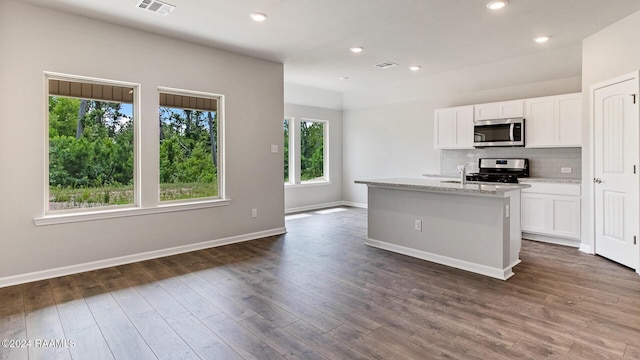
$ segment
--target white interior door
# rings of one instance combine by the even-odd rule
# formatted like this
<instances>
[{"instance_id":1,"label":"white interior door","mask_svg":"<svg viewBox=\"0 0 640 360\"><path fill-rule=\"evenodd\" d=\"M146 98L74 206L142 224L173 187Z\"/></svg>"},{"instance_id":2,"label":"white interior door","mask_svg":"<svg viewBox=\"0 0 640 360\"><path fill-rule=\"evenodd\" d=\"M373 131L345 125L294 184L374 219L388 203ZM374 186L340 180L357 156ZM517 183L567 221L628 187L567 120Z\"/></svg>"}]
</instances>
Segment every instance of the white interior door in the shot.
<instances>
[{"instance_id":1,"label":"white interior door","mask_svg":"<svg viewBox=\"0 0 640 360\"><path fill-rule=\"evenodd\" d=\"M640 197L640 186L637 167L639 158L640 146L639 139L640 131L637 99L638 79L630 79L604 87L595 89L593 94L595 130L594 151L595 226L595 253L634 269L639 269L640 254L637 243L639 233Z\"/></svg>"}]
</instances>

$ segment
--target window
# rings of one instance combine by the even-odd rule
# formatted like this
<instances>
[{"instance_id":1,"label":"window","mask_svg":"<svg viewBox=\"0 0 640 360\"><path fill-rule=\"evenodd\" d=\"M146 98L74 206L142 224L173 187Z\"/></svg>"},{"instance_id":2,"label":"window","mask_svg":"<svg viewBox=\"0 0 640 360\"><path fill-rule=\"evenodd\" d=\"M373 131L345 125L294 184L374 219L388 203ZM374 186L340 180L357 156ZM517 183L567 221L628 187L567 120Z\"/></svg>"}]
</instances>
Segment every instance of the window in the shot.
<instances>
[{"instance_id":1,"label":"window","mask_svg":"<svg viewBox=\"0 0 640 360\"><path fill-rule=\"evenodd\" d=\"M220 96L212 94L206 94L190 92L179 90L161 89L159 96L159 121L160 163L159 167L160 175L160 201L182 201L191 199L218 198L220 193L219 188L220 171L219 132L219 110Z\"/></svg>"},{"instance_id":2,"label":"window","mask_svg":"<svg viewBox=\"0 0 640 360\"><path fill-rule=\"evenodd\" d=\"M301 182L325 180L324 173L324 157L325 122L319 121L303 120L300 124L300 166Z\"/></svg>"},{"instance_id":3,"label":"window","mask_svg":"<svg viewBox=\"0 0 640 360\"><path fill-rule=\"evenodd\" d=\"M298 184L324 182L329 181L328 172L328 159L327 155L328 151L328 122L321 120L314 120L304 119L296 121L292 118L285 118L284 123L284 135L285 175L285 183Z\"/></svg>"},{"instance_id":4,"label":"window","mask_svg":"<svg viewBox=\"0 0 640 360\"><path fill-rule=\"evenodd\" d=\"M224 96L220 95L165 88L158 88L159 103L149 105L158 111L158 117L147 118L145 128L152 128L159 133L159 153L149 152L150 145L140 141L141 132L138 84L45 72L47 110L46 115L46 186L43 216L34 219L36 226L136 215L224 206L231 202L224 198L223 159L223 120ZM149 166L158 166L159 182L141 177L149 173ZM155 187L144 192L156 191L157 197L143 198L141 188L147 184Z\"/></svg>"},{"instance_id":5,"label":"window","mask_svg":"<svg viewBox=\"0 0 640 360\"><path fill-rule=\"evenodd\" d=\"M290 138L290 126L293 119L285 118L283 122L284 134L284 182L289 184L290 180L290 152L289 148Z\"/></svg>"},{"instance_id":6,"label":"window","mask_svg":"<svg viewBox=\"0 0 640 360\"><path fill-rule=\"evenodd\" d=\"M135 162L134 109L136 86L129 84L50 75L46 79L48 91L48 154L47 158L48 170L47 212L70 210L92 209L120 205L131 206L135 204L135 183L134 170Z\"/></svg>"}]
</instances>

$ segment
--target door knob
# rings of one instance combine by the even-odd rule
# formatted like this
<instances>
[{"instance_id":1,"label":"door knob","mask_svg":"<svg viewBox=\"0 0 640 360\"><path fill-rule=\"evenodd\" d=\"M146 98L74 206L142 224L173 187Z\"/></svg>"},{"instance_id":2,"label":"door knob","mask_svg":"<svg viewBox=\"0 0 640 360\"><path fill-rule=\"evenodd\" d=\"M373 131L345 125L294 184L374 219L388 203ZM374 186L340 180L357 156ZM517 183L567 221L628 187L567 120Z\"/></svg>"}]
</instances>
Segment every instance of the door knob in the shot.
<instances>
[{"instance_id":1,"label":"door knob","mask_svg":"<svg viewBox=\"0 0 640 360\"><path fill-rule=\"evenodd\" d=\"M599 184L603 181L599 178L594 178L593 181L595 183Z\"/></svg>"}]
</instances>

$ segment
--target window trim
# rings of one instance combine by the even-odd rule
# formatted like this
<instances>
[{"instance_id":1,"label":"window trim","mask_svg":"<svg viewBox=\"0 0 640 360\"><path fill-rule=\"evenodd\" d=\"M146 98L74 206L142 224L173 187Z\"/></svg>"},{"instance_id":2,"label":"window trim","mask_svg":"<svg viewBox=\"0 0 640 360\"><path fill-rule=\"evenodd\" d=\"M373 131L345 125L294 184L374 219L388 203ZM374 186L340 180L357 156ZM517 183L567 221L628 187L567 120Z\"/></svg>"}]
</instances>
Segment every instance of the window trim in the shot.
<instances>
[{"instance_id":1,"label":"window trim","mask_svg":"<svg viewBox=\"0 0 640 360\"><path fill-rule=\"evenodd\" d=\"M326 185L331 184L329 155L330 153L329 120L316 119L303 117L297 118L290 116L284 116L283 120L289 120L289 172L289 182L285 182L284 186L288 188L294 188L311 186ZM318 179L302 181L301 176L302 171L301 166L301 159L299 155L301 152L301 122L316 122L323 123L323 179Z\"/></svg>"},{"instance_id":2,"label":"window trim","mask_svg":"<svg viewBox=\"0 0 640 360\"><path fill-rule=\"evenodd\" d=\"M297 184L315 184L330 183L329 164L329 121L327 120L316 119L306 118L300 118L298 125L298 129L299 137L301 138L300 128L301 129L300 123L305 122L312 122L323 123L323 176L321 180L316 179L303 181L299 178L295 179L298 180ZM303 172L300 165L299 170L300 174ZM297 158L300 160L300 157Z\"/></svg>"},{"instance_id":3,"label":"window trim","mask_svg":"<svg viewBox=\"0 0 640 360\"><path fill-rule=\"evenodd\" d=\"M140 84L115 80L104 79L84 76L45 71L44 74L44 110L45 114L44 139L45 164L44 181L44 218L54 218L62 216L72 216L92 213L107 212L130 209L141 208L141 191L140 187L141 173L141 125L140 116L141 112L140 105ZM49 80L76 81L93 84L110 85L134 88L133 101L133 146L134 150L133 159L133 204L106 206L100 208L99 210L92 208L69 209L50 211L49 206L49 139L50 120L49 117L49 99L50 93L49 84Z\"/></svg>"},{"instance_id":4,"label":"window trim","mask_svg":"<svg viewBox=\"0 0 640 360\"><path fill-rule=\"evenodd\" d=\"M225 206L231 204L231 199L219 199L217 200L210 200L178 204L164 204L160 206L144 208L138 207L132 207L122 208L110 207L106 209L95 211L86 211L79 213L56 213L53 215L46 215L42 217L38 217L34 218L34 225L41 226L90 221L117 218L145 215L182 211L202 209Z\"/></svg>"},{"instance_id":5,"label":"window trim","mask_svg":"<svg viewBox=\"0 0 640 360\"><path fill-rule=\"evenodd\" d=\"M157 183L158 187L157 206L162 207L195 204L203 202L216 202L226 200L225 151L224 152L225 136L225 95L221 94L181 89L168 87L158 86L157 91L158 109L160 108L159 99L161 93L208 98L217 100L217 109L216 113L217 119L217 169L218 195L214 197L197 198L176 200L170 200L160 201L159 163L158 164L158 179Z\"/></svg>"},{"instance_id":6,"label":"window trim","mask_svg":"<svg viewBox=\"0 0 640 360\"><path fill-rule=\"evenodd\" d=\"M142 164L141 160L142 152L142 109L141 102L142 94L141 84L135 83L91 77L44 71L43 81L44 101L43 107L45 123L44 130L44 194L42 215L34 217L33 221L36 226L42 226L126 217L212 208L230 205L231 199L226 197L225 164L225 95L177 89L165 87L157 87L158 91L180 92L184 94L204 96L208 97L215 96L218 100L218 162L219 170L218 198L201 198L173 201L159 202L159 186L158 190L158 201L154 203L143 203L142 194ZM134 151L134 204L106 206L97 208L67 209L63 210L49 211L49 101L49 79L54 79L66 81L77 81L107 85L125 86L134 88L133 106L134 128L133 143ZM156 110L159 106L159 97L157 97Z\"/></svg>"},{"instance_id":7,"label":"window trim","mask_svg":"<svg viewBox=\"0 0 640 360\"><path fill-rule=\"evenodd\" d=\"M289 173L289 181L283 183L286 185L295 185L295 177L296 173L295 168L296 168L294 155L295 151L291 146L295 144L293 140L294 138L294 127L295 117L285 116L284 115L283 122L288 120L289 124L288 155Z\"/></svg>"}]
</instances>

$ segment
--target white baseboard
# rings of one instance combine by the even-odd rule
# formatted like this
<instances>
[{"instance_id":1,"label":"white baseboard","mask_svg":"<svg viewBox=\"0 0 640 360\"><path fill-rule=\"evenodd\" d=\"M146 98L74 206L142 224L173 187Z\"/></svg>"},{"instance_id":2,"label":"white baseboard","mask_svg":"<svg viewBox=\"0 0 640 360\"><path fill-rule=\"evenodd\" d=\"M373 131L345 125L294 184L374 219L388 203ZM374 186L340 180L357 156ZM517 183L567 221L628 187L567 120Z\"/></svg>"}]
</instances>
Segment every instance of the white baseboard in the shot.
<instances>
[{"instance_id":1,"label":"white baseboard","mask_svg":"<svg viewBox=\"0 0 640 360\"><path fill-rule=\"evenodd\" d=\"M360 203L347 201L343 201L342 204L344 206L349 206L354 207L367 209L368 207L369 206L365 203Z\"/></svg>"},{"instance_id":2,"label":"white baseboard","mask_svg":"<svg viewBox=\"0 0 640 360\"><path fill-rule=\"evenodd\" d=\"M594 254L593 250L591 246L587 244L581 243L579 247L579 251L589 254Z\"/></svg>"},{"instance_id":3,"label":"white baseboard","mask_svg":"<svg viewBox=\"0 0 640 360\"><path fill-rule=\"evenodd\" d=\"M263 231L240 235L198 243L157 250L114 258L73 265L57 268L16 275L0 278L0 288L73 274L126 264L199 250L225 245L279 235L286 233L286 228L282 227Z\"/></svg>"},{"instance_id":4,"label":"white baseboard","mask_svg":"<svg viewBox=\"0 0 640 360\"><path fill-rule=\"evenodd\" d=\"M577 248L580 246L580 240L562 238L543 235L524 232L522 232L522 238L524 239L537 241L554 244L572 247Z\"/></svg>"},{"instance_id":5,"label":"white baseboard","mask_svg":"<svg viewBox=\"0 0 640 360\"><path fill-rule=\"evenodd\" d=\"M305 206L293 208L289 208L285 209L285 214L289 214L293 213L309 211L322 209L334 207L343 206L342 201L335 201L337 202L332 202L320 204L316 204Z\"/></svg>"},{"instance_id":6,"label":"white baseboard","mask_svg":"<svg viewBox=\"0 0 640 360\"><path fill-rule=\"evenodd\" d=\"M448 266L472 272L483 275L502 280L506 280L514 275L512 267L520 263L519 259L504 269L496 268L485 265L470 262L462 260L427 252L368 238L364 244L374 247L421 259Z\"/></svg>"},{"instance_id":7,"label":"white baseboard","mask_svg":"<svg viewBox=\"0 0 640 360\"><path fill-rule=\"evenodd\" d=\"M368 206L365 204L357 203L342 201L336 201L334 202L324 203L320 204L316 204L305 206L293 208L289 208L285 209L285 214L288 214L300 212L310 211L329 208L343 206L348 206L361 208L365 208Z\"/></svg>"}]
</instances>

